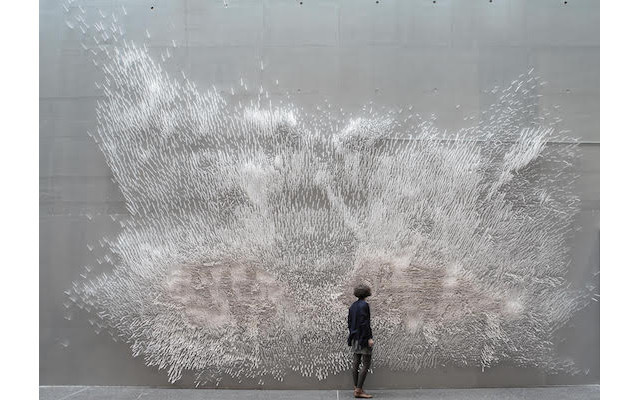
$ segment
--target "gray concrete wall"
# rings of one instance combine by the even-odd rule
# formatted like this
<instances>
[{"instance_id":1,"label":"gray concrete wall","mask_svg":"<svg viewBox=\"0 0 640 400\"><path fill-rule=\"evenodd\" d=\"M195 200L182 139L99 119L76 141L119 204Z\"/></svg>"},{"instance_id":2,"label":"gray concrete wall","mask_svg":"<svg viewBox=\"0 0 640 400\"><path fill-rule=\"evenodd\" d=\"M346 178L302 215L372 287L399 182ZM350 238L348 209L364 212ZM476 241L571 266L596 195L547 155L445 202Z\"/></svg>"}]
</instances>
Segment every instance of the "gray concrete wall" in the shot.
<instances>
[{"instance_id":1,"label":"gray concrete wall","mask_svg":"<svg viewBox=\"0 0 640 400\"><path fill-rule=\"evenodd\" d=\"M144 1L84 0L88 12L106 11L126 5L129 13L124 25L128 39L143 40L147 26L151 34L150 45L155 53L177 44L169 68L187 73L196 82L226 90L243 76L256 89L261 83L276 99L289 90L295 103L309 109L324 99L347 110L356 110L369 101L388 107L412 106L422 114L437 113L437 125L451 130L461 127L463 116L476 114L493 102L492 87L507 83L531 67L548 83L542 90L541 106L560 106L561 126L582 141L581 177L577 187L583 202L572 244L571 280L580 286L599 269L599 2L593 0L508 0L402 0L342 0L264 0L230 0L226 8L222 0ZM143 360L131 357L127 346L94 331L88 317L65 308L65 290L100 254L86 245L118 231L119 226L108 216L126 213L122 195L111 180L111 172L87 131L95 127L95 104L100 93L94 84L101 76L82 50L78 34L66 28L62 7L57 0L40 0L40 383L44 385L167 385L164 373L145 367ZM481 372L478 368L444 368L411 373L399 373L377 368L368 381L370 387L447 387L547 385L599 382L599 303L582 310L558 336L559 352L590 372L577 375L548 375L539 370L499 366ZM264 387L297 388L332 388L350 385L347 374L320 382L294 377L280 384L268 381ZM228 386L253 387L256 382L225 382ZM176 386L190 386L188 376ZM279 89L272 85L278 79Z\"/></svg>"}]
</instances>

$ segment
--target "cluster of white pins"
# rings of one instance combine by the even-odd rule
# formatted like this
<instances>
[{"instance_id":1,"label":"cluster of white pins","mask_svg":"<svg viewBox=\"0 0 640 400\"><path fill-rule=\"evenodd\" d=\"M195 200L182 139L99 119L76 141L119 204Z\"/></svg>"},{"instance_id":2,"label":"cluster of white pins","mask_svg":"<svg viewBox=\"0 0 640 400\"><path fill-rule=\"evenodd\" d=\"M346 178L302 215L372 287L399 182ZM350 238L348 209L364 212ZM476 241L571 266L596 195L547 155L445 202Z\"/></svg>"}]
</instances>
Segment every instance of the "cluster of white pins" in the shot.
<instances>
[{"instance_id":1,"label":"cluster of white pins","mask_svg":"<svg viewBox=\"0 0 640 400\"><path fill-rule=\"evenodd\" d=\"M449 364L484 367L503 362L553 371L571 369L571 364L554 357L553 334L587 301L581 291L571 291L564 277L568 263L567 241L579 204L573 191L575 144L553 144L555 123L537 108L539 80L529 71L496 95L500 99L472 125L452 135L435 129L434 122L401 112L380 112L368 106L357 115L347 115L325 106L309 114L292 105L271 105L265 92L252 101L199 89L186 77L172 77L164 71L162 60L153 60L146 48L124 40L116 14L104 15L100 23L86 24L84 10L69 1L70 27L79 29L98 45L86 47L105 76L100 85L106 97L97 106L99 124L94 136L124 196L130 215L117 237L102 242L112 253L113 272L74 283L73 301L98 314L101 324L131 345L134 354L143 356L147 364L166 370L172 383L191 370L198 385L227 377L282 380L290 372L322 379L349 369L346 315L354 284L367 281L372 287L371 308L376 341L375 364L396 369L415 370Z\"/></svg>"}]
</instances>

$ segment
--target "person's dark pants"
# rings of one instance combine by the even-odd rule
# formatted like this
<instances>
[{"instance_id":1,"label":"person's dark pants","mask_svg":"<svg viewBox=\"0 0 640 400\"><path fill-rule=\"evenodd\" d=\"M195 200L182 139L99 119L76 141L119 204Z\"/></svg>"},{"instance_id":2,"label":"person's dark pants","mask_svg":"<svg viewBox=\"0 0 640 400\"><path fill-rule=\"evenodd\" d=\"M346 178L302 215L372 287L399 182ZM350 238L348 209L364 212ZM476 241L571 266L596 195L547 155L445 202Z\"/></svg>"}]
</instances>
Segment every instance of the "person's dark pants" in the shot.
<instances>
[{"instance_id":1,"label":"person's dark pants","mask_svg":"<svg viewBox=\"0 0 640 400\"><path fill-rule=\"evenodd\" d=\"M371 354L362 354L354 353L353 356L352 373L354 385L357 388L362 389L368 370L371 364ZM358 373L359 366L362 361L362 369Z\"/></svg>"}]
</instances>

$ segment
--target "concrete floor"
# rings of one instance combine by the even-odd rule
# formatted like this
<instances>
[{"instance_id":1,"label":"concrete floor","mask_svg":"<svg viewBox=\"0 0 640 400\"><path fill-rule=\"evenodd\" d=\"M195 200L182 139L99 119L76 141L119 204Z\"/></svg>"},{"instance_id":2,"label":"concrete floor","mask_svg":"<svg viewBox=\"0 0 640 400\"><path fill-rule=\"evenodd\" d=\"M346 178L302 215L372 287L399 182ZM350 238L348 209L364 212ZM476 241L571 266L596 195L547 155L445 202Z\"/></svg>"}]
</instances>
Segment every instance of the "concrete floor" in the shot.
<instances>
[{"instance_id":1,"label":"concrete floor","mask_svg":"<svg viewBox=\"0 0 640 400\"><path fill-rule=\"evenodd\" d=\"M353 398L352 392L345 390L245 390L201 389L182 389L135 387L93 386L40 386L40 400L139 400L143 399L156 400L197 400L250 399L266 400L285 399L336 400ZM372 390L368 392L380 399L409 400L414 399L449 400L595 400L600 398L600 385L586 385L584 386L569 386L533 388L497 388L475 389L440 389Z\"/></svg>"}]
</instances>

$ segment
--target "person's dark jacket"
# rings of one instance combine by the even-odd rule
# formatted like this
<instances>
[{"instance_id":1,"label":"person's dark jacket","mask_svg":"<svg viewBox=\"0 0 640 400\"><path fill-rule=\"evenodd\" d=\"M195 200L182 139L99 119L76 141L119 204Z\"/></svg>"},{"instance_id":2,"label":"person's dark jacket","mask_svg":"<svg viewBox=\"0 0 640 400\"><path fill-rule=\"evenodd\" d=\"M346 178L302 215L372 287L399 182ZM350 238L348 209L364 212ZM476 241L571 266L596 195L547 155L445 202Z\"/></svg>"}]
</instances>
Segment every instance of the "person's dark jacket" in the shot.
<instances>
[{"instance_id":1,"label":"person's dark jacket","mask_svg":"<svg viewBox=\"0 0 640 400\"><path fill-rule=\"evenodd\" d=\"M359 343L361 347L368 347L368 340L373 337L370 325L370 312L368 303L363 300L356 300L350 307L348 317L348 325L349 329L348 344L350 346L355 343Z\"/></svg>"}]
</instances>

